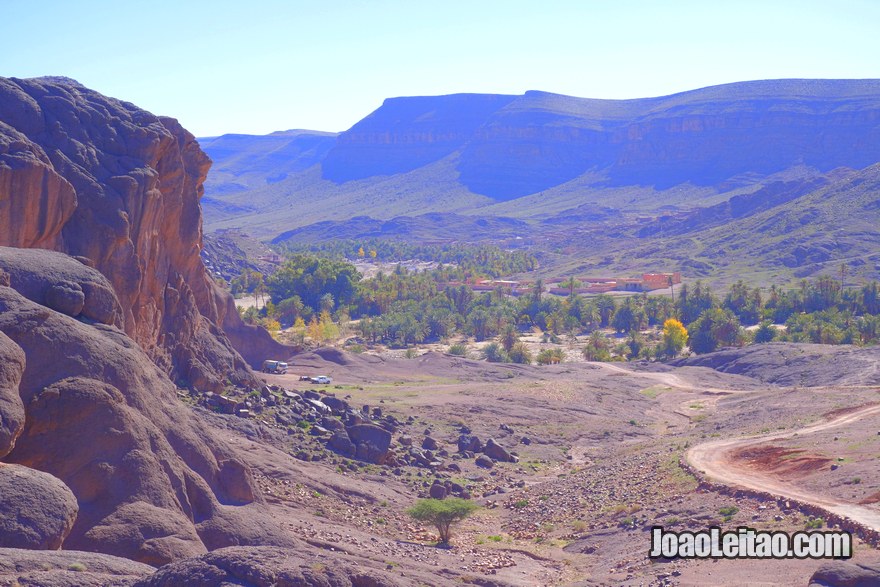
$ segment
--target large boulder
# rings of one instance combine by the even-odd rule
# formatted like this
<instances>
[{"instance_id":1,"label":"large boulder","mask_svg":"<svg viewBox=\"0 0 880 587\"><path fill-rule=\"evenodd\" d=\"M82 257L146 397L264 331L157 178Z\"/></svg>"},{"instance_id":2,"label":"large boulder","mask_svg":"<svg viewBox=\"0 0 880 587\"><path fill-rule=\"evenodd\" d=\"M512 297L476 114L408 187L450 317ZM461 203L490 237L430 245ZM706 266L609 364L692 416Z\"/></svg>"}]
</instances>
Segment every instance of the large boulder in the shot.
<instances>
[{"instance_id":1,"label":"large boulder","mask_svg":"<svg viewBox=\"0 0 880 587\"><path fill-rule=\"evenodd\" d=\"M163 567L154 574L136 583L136 587L215 587L219 585L237 585L251 587L311 586L320 587L395 587L405 584L381 571L345 563L325 555L305 555L302 548L291 549L232 547L218 550L198 557L177 562Z\"/></svg>"},{"instance_id":2,"label":"large boulder","mask_svg":"<svg viewBox=\"0 0 880 587\"><path fill-rule=\"evenodd\" d=\"M880 565L861 564L847 561L828 561L821 565L814 573L810 579L809 587L875 587L880 585Z\"/></svg>"},{"instance_id":3,"label":"large boulder","mask_svg":"<svg viewBox=\"0 0 880 587\"><path fill-rule=\"evenodd\" d=\"M54 476L22 466L0 463L0 544L0 548L17 548L41 550L58 550L72 528L77 515L78 507L76 498L68 487Z\"/></svg>"},{"instance_id":4,"label":"large boulder","mask_svg":"<svg viewBox=\"0 0 880 587\"><path fill-rule=\"evenodd\" d=\"M483 448L483 453L494 460L504 462L516 462L518 459L512 455L505 448L500 445L492 438L490 438Z\"/></svg>"},{"instance_id":5,"label":"large boulder","mask_svg":"<svg viewBox=\"0 0 880 587\"><path fill-rule=\"evenodd\" d=\"M370 424L360 424L353 426L349 426L346 430L349 437L356 447L355 459L377 464L384 464L389 455L389 450L391 443L391 433L380 427Z\"/></svg>"},{"instance_id":6,"label":"large boulder","mask_svg":"<svg viewBox=\"0 0 880 587\"><path fill-rule=\"evenodd\" d=\"M337 430L331 437L326 446L331 450L342 456L350 458L355 456L357 449L356 445L352 441L348 434L345 430Z\"/></svg>"},{"instance_id":7,"label":"large boulder","mask_svg":"<svg viewBox=\"0 0 880 587\"><path fill-rule=\"evenodd\" d=\"M47 250L0 247L0 268L9 275L10 286L30 300L64 314L75 317L80 316L98 322L124 328L124 312L110 282L98 271L67 255Z\"/></svg>"},{"instance_id":8,"label":"large boulder","mask_svg":"<svg viewBox=\"0 0 880 587\"><path fill-rule=\"evenodd\" d=\"M247 468L230 448L206 429L177 398L175 386L124 332L105 324L83 322L30 301L10 287L0 287L0 348L24 351L26 362L17 390L26 412L25 425L5 460L51 474L69 487L79 504L79 511L64 547L112 554L156 565L206 552L209 543L222 545L248 543L256 539L250 529L228 521L227 511L258 498ZM283 531L264 532L260 539L269 544L287 544Z\"/></svg>"}]
</instances>

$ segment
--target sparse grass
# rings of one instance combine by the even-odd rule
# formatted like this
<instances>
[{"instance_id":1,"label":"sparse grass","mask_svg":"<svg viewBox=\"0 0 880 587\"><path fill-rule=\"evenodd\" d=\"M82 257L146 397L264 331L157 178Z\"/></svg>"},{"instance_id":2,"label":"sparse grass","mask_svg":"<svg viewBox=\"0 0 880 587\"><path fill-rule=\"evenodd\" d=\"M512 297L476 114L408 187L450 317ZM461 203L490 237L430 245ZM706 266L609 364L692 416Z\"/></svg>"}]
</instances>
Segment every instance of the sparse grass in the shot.
<instances>
[{"instance_id":1,"label":"sparse grass","mask_svg":"<svg viewBox=\"0 0 880 587\"><path fill-rule=\"evenodd\" d=\"M739 508L735 506L726 506L719 509L719 514L722 515L724 522L728 522L732 519L735 514L739 512Z\"/></svg>"},{"instance_id":2,"label":"sparse grass","mask_svg":"<svg viewBox=\"0 0 880 587\"><path fill-rule=\"evenodd\" d=\"M630 517L626 517L621 520L617 525L623 528L630 528L635 527L636 522L634 518Z\"/></svg>"},{"instance_id":3,"label":"sparse grass","mask_svg":"<svg viewBox=\"0 0 880 587\"><path fill-rule=\"evenodd\" d=\"M810 529L821 529L824 525L824 519L820 517L810 517L805 519L805 528L809 530Z\"/></svg>"},{"instance_id":4,"label":"sparse grass","mask_svg":"<svg viewBox=\"0 0 880 587\"><path fill-rule=\"evenodd\" d=\"M83 563L79 562L73 562L68 566L68 570L76 572L84 572L87 570L87 566Z\"/></svg>"},{"instance_id":5,"label":"sparse grass","mask_svg":"<svg viewBox=\"0 0 880 587\"><path fill-rule=\"evenodd\" d=\"M516 509L521 509L527 507L529 504L528 500L524 499L517 501L513 503L513 507Z\"/></svg>"},{"instance_id":6,"label":"sparse grass","mask_svg":"<svg viewBox=\"0 0 880 587\"><path fill-rule=\"evenodd\" d=\"M698 485L696 478L687 471L681 467L682 451L675 451L670 457L661 464L660 469L679 491L689 491L695 489Z\"/></svg>"},{"instance_id":7,"label":"sparse grass","mask_svg":"<svg viewBox=\"0 0 880 587\"><path fill-rule=\"evenodd\" d=\"M640 393L650 399L654 399L662 393L667 392L672 390L671 387L659 385L656 385L640 390Z\"/></svg>"}]
</instances>

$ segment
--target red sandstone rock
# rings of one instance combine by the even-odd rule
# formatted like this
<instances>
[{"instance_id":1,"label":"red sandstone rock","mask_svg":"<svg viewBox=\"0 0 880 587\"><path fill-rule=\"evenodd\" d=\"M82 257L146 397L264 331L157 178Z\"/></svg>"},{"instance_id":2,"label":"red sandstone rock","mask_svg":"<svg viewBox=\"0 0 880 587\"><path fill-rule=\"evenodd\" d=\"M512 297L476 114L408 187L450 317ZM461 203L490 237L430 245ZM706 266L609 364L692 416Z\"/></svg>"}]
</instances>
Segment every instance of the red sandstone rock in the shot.
<instances>
[{"instance_id":1,"label":"red sandstone rock","mask_svg":"<svg viewBox=\"0 0 880 587\"><path fill-rule=\"evenodd\" d=\"M244 350L245 359L254 365L267 355L282 356L289 350L274 342L265 331L242 324L230 296L218 289L208 275L200 258L202 185L211 162L194 139L176 120L152 115L127 103L108 98L67 79L53 78L22 80L0 78L0 235L0 246L49 248L84 258L110 280L122 307L124 330L173 378L202 389L219 389L227 377L240 382L253 382L253 375L232 344ZM71 312L78 306L76 289L62 288L48 296Z\"/></svg>"}]
</instances>

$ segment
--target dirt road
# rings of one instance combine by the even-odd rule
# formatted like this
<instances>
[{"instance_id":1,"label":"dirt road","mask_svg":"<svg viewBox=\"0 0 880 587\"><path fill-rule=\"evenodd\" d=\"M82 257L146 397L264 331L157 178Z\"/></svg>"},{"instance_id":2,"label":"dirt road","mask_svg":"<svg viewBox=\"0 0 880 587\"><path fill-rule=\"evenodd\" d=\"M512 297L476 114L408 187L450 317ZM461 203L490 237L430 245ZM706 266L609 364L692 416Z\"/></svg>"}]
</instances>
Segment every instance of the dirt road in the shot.
<instances>
[{"instance_id":1,"label":"dirt road","mask_svg":"<svg viewBox=\"0 0 880 587\"><path fill-rule=\"evenodd\" d=\"M875 530L880 530L880 511L866 506L850 503L825 495L820 495L778 480L754 470L749 470L731 456L739 450L792 437L796 434L801 437L851 424L866 417L880 415L880 404L871 404L839 416L802 428L790 431L763 435L712 441L697 445L688 450L685 456L686 460L710 480L718 483L765 492L817 506L837 515L844 516ZM754 390L745 390L706 388L691 384L676 374L664 373L638 372L615 365L605 363L601 365L608 370L647 378L667 386L683 390L712 394L727 394L754 393Z\"/></svg>"},{"instance_id":2,"label":"dirt road","mask_svg":"<svg viewBox=\"0 0 880 587\"><path fill-rule=\"evenodd\" d=\"M691 465L706 475L710 480L728 485L766 492L817 506L835 514L847 517L876 530L880 529L880 511L860 505L849 503L829 496L819 495L766 476L757 471L746 470L729 456L735 451L765 443L789 438L795 435L803 436L851 424L863 418L880 414L880 405L875 404L863 407L849 413L803 428L787 432L740 438L713 441L694 446L686 452L686 459Z\"/></svg>"}]
</instances>

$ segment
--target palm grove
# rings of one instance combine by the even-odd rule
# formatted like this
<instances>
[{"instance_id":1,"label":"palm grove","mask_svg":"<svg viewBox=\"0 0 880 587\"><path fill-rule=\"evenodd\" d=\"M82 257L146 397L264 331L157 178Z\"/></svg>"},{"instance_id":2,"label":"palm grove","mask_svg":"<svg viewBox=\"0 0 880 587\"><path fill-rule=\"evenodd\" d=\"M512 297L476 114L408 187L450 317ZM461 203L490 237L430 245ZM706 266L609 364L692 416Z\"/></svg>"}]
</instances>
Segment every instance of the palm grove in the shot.
<instances>
[{"instance_id":1,"label":"palm grove","mask_svg":"<svg viewBox=\"0 0 880 587\"><path fill-rule=\"evenodd\" d=\"M774 286L765 291L737 281L722 298L701 282L682 285L673 299L666 296L635 295L620 299L605 294L587 298L573 293L564 297L544 294L544 284L538 279L527 294L516 296L502 286L484 294L467 285L482 276L496 277L504 269L530 270L536 262L519 252L513 260L504 256L515 254L483 248L479 256L469 257L466 263L442 265L430 271L412 272L399 265L392 271L364 280L352 264L343 258L296 252L265 282L246 273L232 282L233 290L267 293L269 300L261 311L251 308L244 313L245 320L262 323L272 329L294 325L293 330L318 342L335 338L352 319L356 321L355 329L365 341L401 348L428 342L443 342L460 335L491 342L483 347L483 356L491 361L555 363L564 360L564 350L549 347L534 358L518 337L523 332L542 332L544 341L576 343L578 336L589 336L580 349L587 360L673 358L687 345L693 353L706 353L721 347L779 340L833 344L872 344L880 338L880 288L875 281L856 288L843 288L840 282L828 276L801 282L797 288L785 290ZM466 346L452 345L449 352L466 354ZM605 335L610 329L618 334L613 338Z\"/></svg>"}]
</instances>

